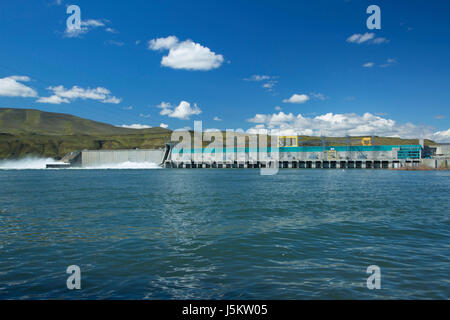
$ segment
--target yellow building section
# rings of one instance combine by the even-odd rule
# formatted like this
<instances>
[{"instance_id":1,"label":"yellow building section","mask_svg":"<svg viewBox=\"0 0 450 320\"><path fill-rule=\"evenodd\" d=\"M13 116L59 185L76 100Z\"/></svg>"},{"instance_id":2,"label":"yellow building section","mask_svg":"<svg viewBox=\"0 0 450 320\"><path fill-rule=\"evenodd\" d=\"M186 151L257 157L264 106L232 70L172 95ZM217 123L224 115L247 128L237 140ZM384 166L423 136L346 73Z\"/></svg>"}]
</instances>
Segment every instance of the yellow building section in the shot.
<instances>
[{"instance_id":1,"label":"yellow building section","mask_svg":"<svg viewBox=\"0 0 450 320\"><path fill-rule=\"evenodd\" d=\"M328 150L328 160L336 160L337 158L337 151L333 149L332 150Z\"/></svg>"},{"instance_id":2,"label":"yellow building section","mask_svg":"<svg viewBox=\"0 0 450 320\"><path fill-rule=\"evenodd\" d=\"M361 142L363 146L372 146L372 138L366 137L362 139Z\"/></svg>"},{"instance_id":3,"label":"yellow building section","mask_svg":"<svg viewBox=\"0 0 450 320\"><path fill-rule=\"evenodd\" d=\"M298 136L279 136L278 139L278 147L298 147L298 140L299 140Z\"/></svg>"}]
</instances>

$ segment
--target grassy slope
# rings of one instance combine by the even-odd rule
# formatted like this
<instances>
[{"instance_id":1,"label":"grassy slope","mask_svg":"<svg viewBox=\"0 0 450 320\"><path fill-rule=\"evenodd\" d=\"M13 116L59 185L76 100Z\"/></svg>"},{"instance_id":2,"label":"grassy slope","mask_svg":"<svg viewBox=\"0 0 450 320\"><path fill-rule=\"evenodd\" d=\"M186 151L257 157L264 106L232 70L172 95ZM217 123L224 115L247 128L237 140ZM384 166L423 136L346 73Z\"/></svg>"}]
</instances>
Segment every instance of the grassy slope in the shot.
<instances>
[{"instance_id":1,"label":"grassy slope","mask_svg":"<svg viewBox=\"0 0 450 320\"><path fill-rule=\"evenodd\" d=\"M163 147L166 142L170 141L171 131L158 127L138 130L117 127L107 124L81 118L66 114L45 112L32 109L10 109L0 108L0 159L11 158L19 158L27 156L39 156L59 158L70 152L83 149L109 149L156 148ZM376 145L387 145L418 144L418 139L406 139L383 137L375 137ZM321 145L321 137L302 137L302 141L308 140L306 145ZM345 138L326 138L328 145L345 145ZM360 145L361 138L353 137L352 145ZM432 141L426 140L425 144L432 144ZM204 146L210 144L204 141ZM337 139L342 143L336 143Z\"/></svg>"},{"instance_id":2,"label":"grassy slope","mask_svg":"<svg viewBox=\"0 0 450 320\"><path fill-rule=\"evenodd\" d=\"M81 118L67 114L46 112L33 109L12 109L0 108L0 132L4 133L19 134L33 133L43 135L107 135L136 134L137 130L118 127L108 124L103 123ZM152 133L156 128L139 130L140 134L147 132Z\"/></svg>"},{"instance_id":3,"label":"grassy slope","mask_svg":"<svg viewBox=\"0 0 450 320\"><path fill-rule=\"evenodd\" d=\"M44 112L32 109L0 109L0 158L18 158L30 155L60 158L69 152L82 149L116 149L139 148L155 148L164 146L165 141L169 140L171 131L160 127L139 130L116 127L108 124L93 121L66 114Z\"/></svg>"}]
</instances>

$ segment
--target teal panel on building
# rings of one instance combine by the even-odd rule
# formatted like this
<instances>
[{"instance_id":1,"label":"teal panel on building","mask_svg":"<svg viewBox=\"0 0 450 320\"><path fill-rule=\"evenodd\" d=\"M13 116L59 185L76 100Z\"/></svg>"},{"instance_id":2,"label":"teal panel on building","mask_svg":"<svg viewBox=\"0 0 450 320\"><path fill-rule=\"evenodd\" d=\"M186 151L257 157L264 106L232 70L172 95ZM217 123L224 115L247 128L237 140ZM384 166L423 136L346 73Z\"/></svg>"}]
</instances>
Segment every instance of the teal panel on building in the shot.
<instances>
[{"instance_id":1,"label":"teal panel on building","mask_svg":"<svg viewBox=\"0 0 450 320\"><path fill-rule=\"evenodd\" d=\"M420 145L418 146L400 146L400 147L397 153L397 158L400 159L420 159L421 155L421 147Z\"/></svg>"},{"instance_id":2,"label":"teal panel on building","mask_svg":"<svg viewBox=\"0 0 450 320\"><path fill-rule=\"evenodd\" d=\"M332 150L336 150L338 152L344 152L348 151L355 152L360 152L391 151L394 149L399 149L399 156L411 158L420 158L421 149L420 145L380 145L376 146L323 146L310 146L288 147L282 147L278 148L280 153L287 152L320 152ZM244 153L253 152L272 152L272 147L264 148L223 148L222 153L231 152ZM216 152L215 148L200 148L187 150L175 147L172 151L174 153L214 153Z\"/></svg>"}]
</instances>

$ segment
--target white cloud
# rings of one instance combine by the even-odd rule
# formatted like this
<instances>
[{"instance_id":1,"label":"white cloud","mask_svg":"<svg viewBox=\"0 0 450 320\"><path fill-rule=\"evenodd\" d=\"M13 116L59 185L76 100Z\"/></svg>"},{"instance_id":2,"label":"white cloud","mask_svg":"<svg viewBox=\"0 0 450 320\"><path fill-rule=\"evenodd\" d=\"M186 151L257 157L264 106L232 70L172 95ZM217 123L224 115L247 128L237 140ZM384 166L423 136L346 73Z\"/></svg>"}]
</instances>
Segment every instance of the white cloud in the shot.
<instances>
[{"instance_id":1,"label":"white cloud","mask_svg":"<svg viewBox=\"0 0 450 320\"><path fill-rule=\"evenodd\" d=\"M325 94L319 93L317 93L311 92L310 95L311 96L315 99L323 101L328 99L329 98L324 95Z\"/></svg>"},{"instance_id":2,"label":"white cloud","mask_svg":"<svg viewBox=\"0 0 450 320\"><path fill-rule=\"evenodd\" d=\"M208 128L203 131L205 132L221 132L221 130L216 128Z\"/></svg>"},{"instance_id":3,"label":"white cloud","mask_svg":"<svg viewBox=\"0 0 450 320\"><path fill-rule=\"evenodd\" d=\"M161 104L157 106L158 108L163 109L160 112L161 115L169 115L172 111L173 113L172 107L170 103L162 102L161 103Z\"/></svg>"},{"instance_id":4,"label":"white cloud","mask_svg":"<svg viewBox=\"0 0 450 320\"><path fill-rule=\"evenodd\" d=\"M304 94L294 94L288 99L284 99L283 102L286 103L294 103L299 104L307 102L310 99L308 95Z\"/></svg>"},{"instance_id":5,"label":"white cloud","mask_svg":"<svg viewBox=\"0 0 450 320\"><path fill-rule=\"evenodd\" d=\"M57 104L66 103L70 103L69 99L63 98L59 96L55 95L53 95L49 97L40 97L37 101L37 102L51 104Z\"/></svg>"},{"instance_id":6,"label":"white cloud","mask_svg":"<svg viewBox=\"0 0 450 320\"><path fill-rule=\"evenodd\" d=\"M161 65L175 69L196 70L209 70L217 68L221 66L224 60L223 55L214 53L210 49L192 41L193 40L186 40L182 42L179 42L178 38L174 36L168 36L170 37L153 39L148 42L148 48L151 50L169 50L168 56L162 56Z\"/></svg>"},{"instance_id":7,"label":"white cloud","mask_svg":"<svg viewBox=\"0 0 450 320\"><path fill-rule=\"evenodd\" d=\"M450 129L446 131L433 132L432 128L419 125L415 125L410 123L400 124L393 120L368 113L361 115L352 113L348 114L337 114L329 113L313 117L306 117L301 114L295 115L292 113L287 114L281 112L272 114L257 114L252 118L246 121L258 124L247 131L250 133L254 133L262 129L268 130L271 134L280 135L288 135L329 136L342 137L347 135L354 136L368 136L372 135L397 137L406 138L428 138L443 142L450 140Z\"/></svg>"},{"instance_id":8,"label":"white cloud","mask_svg":"<svg viewBox=\"0 0 450 320\"><path fill-rule=\"evenodd\" d=\"M149 114L141 114L143 113L139 114L139 117L145 118L149 118L152 116Z\"/></svg>"},{"instance_id":9,"label":"white cloud","mask_svg":"<svg viewBox=\"0 0 450 320\"><path fill-rule=\"evenodd\" d=\"M184 126L186 127L176 129L173 131L192 131L194 130L190 127L188 126Z\"/></svg>"},{"instance_id":10,"label":"white cloud","mask_svg":"<svg viewBox=\"0 0 450 320\"><path fill-rule=\"evenodd\" d=\"M244 78L245 81L260 82L264 82L262 81L266 82L262 84L262 88L266 89L268 91L272 91L275 86L278 82L277 80L274 80L279 77L264 75L252 75L252 76L248 78Z\"/></svg>"},{"instance_id":11,"label":"white cloud","mask_svg":"<svg viewBox=\"0 0 450 320\"><path fill-rule=\"evenodd\" d=\"M132 124L130 125L122 125L121 127L125 128L136 129L142 129L151 128L151 126L140 124Z\"/></svg>"},{"instance_id":12,"label":"white cloud","mask_svg":"<svg viewBox=\"0 0 450 320\"><path fill-rule=\"evenodd\" d=\"M359 44L370 40L374 38L375 34L373 33L367 33L367 32L364 34L354 34L347 38L347 42L353 43L357 43Z\"/></svg>"},{"instance_id":13,"label":"white cloud","mask_svg":"<svg viewBox=\"0 0 450 320\"><path fill-rule=\"evenodd\" d=\"M192 108L190 103L185 101L181 101L179 105L175 107L173 107L170 103L162 102L161 103L158 107L158 108L162 109L160 112L161 115L166 115L170 117L176 118L184 120L188 120L189 119L191 115L197 115L202 113L201 109L195 103Z\"/></svg>"},{"instance_id":14,"label":"white cloud","mask_svg":"<svg viewBox=\"0 0 450 320\"><path fill-rule=\"evenodd\" d=\"M272 115L256 114L255 117L247 120L248 122L257 123L261 123L266 124L270 126L275 126L282 123L286 122L290 122L294 120L294 116L292 113L286 114L284 112L280 111L278 114L276 113Z\"/></svg>"},{"instance_id":15,"label":"white cloud","mask_svg":"<svg viewBox=\"0 0 450 320\"><path fill-rule=\"evenodd\" d=\"M118 33L117 30L114 29L110 27L108 27L104 30L107 32L112 33Z\"/></svg>"},{"instance_id":16,"label":"white cloud","mask_svg":"<svg viewBox=\"0 0 450 320\"><path fill-rule=\"evenodd\" d=\"M267 82L262 85L263 88L269 91L273 91L272 90L277 83L277 81L272 80Z\"/></svg>"},{"instance_id":17,"label":"white cloud","mask_svg":"<svg viewBox=\"0 0 450 320\"><path fill-rule=\"evenodd\" d=\"M51 86L46 89L53 91L53 95L49 97L42 97L37 100L37 102L44 103L58 104L63 103L68 103L72 101L77 99L81 99L86 100L86 99L95 100L104 103L108 103L117 104L121 102L121 99L110 95L110 91L106 88L98 87L94 89L89 88L85 89L74 85L71 89L66 89L62 85L53 87Z\"/></svg>"},{"instance_id":18,"label":"white cloud","mask_svg":"<svg viewBox=\"0 0 450 320\"><path fill-rule=\"evenodd\" d=\"M64 33L64 37L71 38L75 38L80 37L85 34L94 29L98 28L103 29L107 32L112 33L117 33L119 32L111 27L107 27L107 25L111 22L105 19L97 20L99 19L89 19L87 20L81 21L81 25L79 29L71 28L67 28L67 25Z\"/></svg>"},{"instance_id":19,"label":"white cloud","mask_svg":"<svg viewBox=\"0 0 450 320\"><path fill-rule=\"evenodd\" d=\"M433 134L433 138L436 142L449 143L450 143L450 127L448 130L444 131L440 131L436 132Z\"/></svg>"},{"instance_id":20,"label":"white cloud","mask_svg":"<svg viewBox=\"0 0 450 320\"><path fill-rule=\"evenodd\" d=\"M0 78L0 96L15 97L37 97L37 93L34 89L23 84L20 82L29 82L30 78L26 76L9 76L11 77Z\"/></svg>"},{"instance_id":21,"label":"white cloud","mask_svg":"<svg viewBox=\"0 0 450 320\"><path fill-rule=\"evenodd\" d=\"M148 44L149 44L149 49L154 50L164 50L164 49L168 50L172 48L178 44L179 42L178 38L175 36L169 36L165 38L159 38L150 40Z\"/></svg>"},{"instance_id":22,"label":"white cloud","mask_svg":"<svg viewBox=\"0 0 450 320\"><path fill-rule=\"evenodd\" d=\"M106 25L102 22L103 21L92 19L88 19L90 20L81 21L81 26L90 27L102 27Z\"/></svg>"},{"instance_id":23,"label":"white cloud","mask_svg":"<svg viewBox=\"0 0 450 320\"><path fill-rule=\"evenodd\" d=\"M79 37L84 34L88 33L92 29L100 27L104 27L105 25L101 20L89 19L90 20L81 21L81 25L80 28L68 28L66 25L66 29L64 33L64 36L70 38Z\"/></svg>"},{"instance_id":24,"label":"white cloud","mask_svg":"<svg viewBox=\"0 0 450 320\"><path fill-rule=\"evenodd\" d=\"M348 37L346 41L350 43L355 43L360 44L364 43L379 44L388 42L390 41L385 38L381 38L383 37L376 38L374 33L369 33L367 32L363 34L354 34L349 37Z\"/></svg>"},{"instance_id":25,"label":"white cloud","mask_svg":"<svg viewBox=\"0 0 450 320\"><path fill-rule=\"evenodd\" d=\"M212 119L215 121L222 121L222 119L216 116Z\"/></svg>"},{"instance_id":26,"label":"white cloud","mask_svg":"<svg viewBox=\"0 0 450 320\"><path fill-rule=\"evenodd\" d=\"M370 68L374 66L376 64L373 62L368 62L362 65L364 66L362 67L366 68Z\"/></svg>"},{"instance_id":27,"label":"white cloud","mask_svg":"<svg viewBox=\"0 0 450 320\"><path fill-rule=\"evenodd\" d=\"M116 46L120 47L124 45L125 43L121 41L109 40L105 41L104 43L108 45Z\"/></svg>"},{"instance_id":28,"label":"white cloud","mask_svg":"<svg viewBox=\"0 0 450 320\"><path fill-rule=\"evenodd\" d=\"M103 103L119 104L122 100L121 98L113 97L109 97L109 98L99 101Z\"/></svg>"},{"instance_id":29,"label":"white cloud","mask_svg":"<svg viewBox=\"0 0 450 320\"><path fill-rule=\"evenodd\" d=\"M372 42L372 43L377 44L385 43L389 42L389 40L383 37L378 37L380 38L375 38Z\"/></svg>"},{"instance_id":30,"label":"white cloud","mask_svg":"<svg viewBox=\"0 0 450 320\"><path fill-rule=\"evenodd\" d=\"M279 106L276 106L275 109L276 111L280 111L283 109Z\"/></svg>"},{"instance_id":31,"label":"white cloud","mask_svg":"<svg viewBox=\"0 0 450 320\"><path fill-rule=\"evenodd\" d=\"M161 128L168 128L168 124L162 123L160 125Z\"/></svg>"},{"instance_id":32,"label":"white cloud","mask_svg":"<svg viewBox=\"0 0 450 320\"><path fill-rule=\"evenodd\" d=\"M272 78L271 76L265 75L252 75L251 77L243 79L246 81L254 81L258 82L268 80Z\"/></svg>"},{"instance_id":33,"label":"white cloud","mask_svg":"<svg viewBox=\"0 0 450 320\"><path fill-rule=\"evenodd\" d=\"M388 58L390 59L387 59L385 64L380 65L380 67L384 68L389 67L397 63L397 60L393 58Z\"/></svg>"},{"instance_id":34,"label":"white cloud","mask_svg":"<svg viewBox=\"0 0 450 320\"><path fill-rule=\"evenodd\" d=\"M124 107L123 110L133 110L133 106L127 106L129 107Z\"/></svg>"},{"instance_id":35,"label":"white cloud","mask_svg":"<svg viewBox=\"0 0 450 320\"><path fill-rule=\"evenodd\" d=\"M266 123L267 119L268 119L269 115L260 114L256 114L255 117L246 120L249 122L256 123ZM280 113L282 113L281 111Z\"/></svg>"}]
</instances>

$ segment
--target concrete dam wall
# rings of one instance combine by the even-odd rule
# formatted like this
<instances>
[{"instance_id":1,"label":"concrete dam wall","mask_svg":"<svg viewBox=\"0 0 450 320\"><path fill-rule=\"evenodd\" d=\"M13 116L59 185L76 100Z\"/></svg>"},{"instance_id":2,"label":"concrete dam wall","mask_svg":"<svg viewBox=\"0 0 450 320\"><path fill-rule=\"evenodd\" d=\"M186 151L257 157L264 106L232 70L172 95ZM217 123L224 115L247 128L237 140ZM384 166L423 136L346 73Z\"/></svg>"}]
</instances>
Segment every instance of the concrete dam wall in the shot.
<instances>
[{"instance_id":1,"label":"concrete dam wall","mask_svg":"<svg viewBox=\"0 0 450 320\"><path fill-rule=\"evenodd\" d=\"M126 163L152 163L158 165L162 165L167 158L170 150L171 149L168 148L164 149L141 149L119 150L85 150L73 152L67 155L61 160L61 164L51 165L47 165L48 168L75 167L94 167Z\"/></svg>"},{"instance_id":2,"label":"concrete dam wall","mask_svg":"<svg viewBox=\"0 0 450 320\"><path fill-rule=\"evenodd\" d=\"M121 163L128 162L142 163L145 162L153 163L158 165L162 163L164 159L165 149L157 150L142 150L138 149L136 150L91 150L81 151L81 166L84 167L99 166L104 165Z\"/></svg>"}]
</instances>

